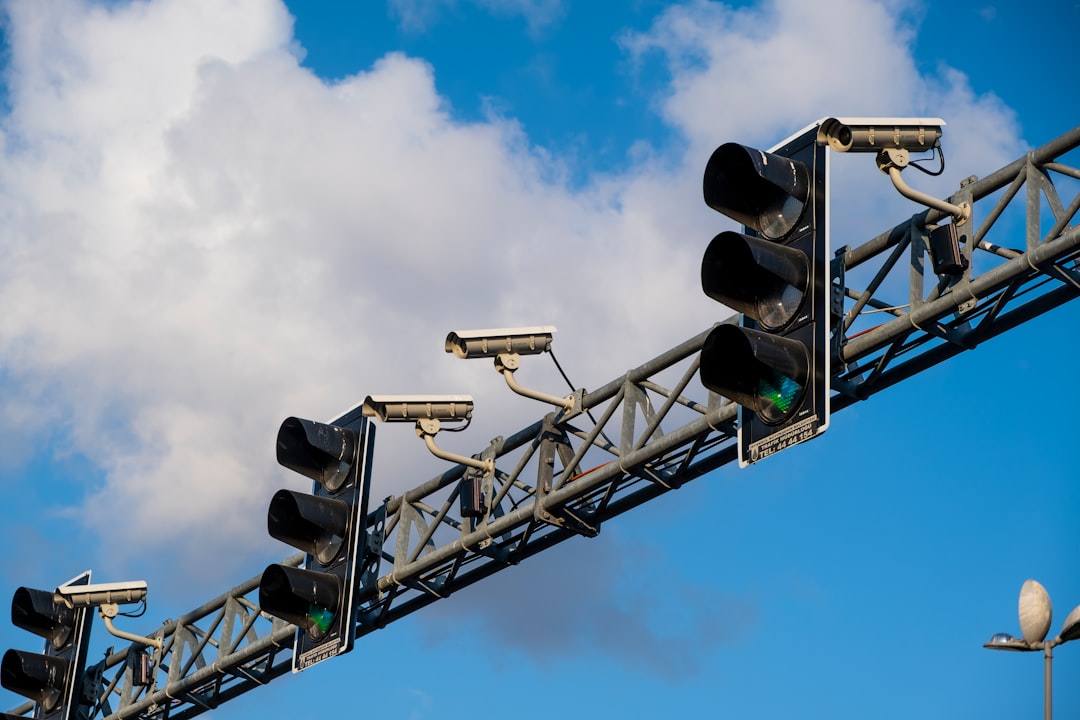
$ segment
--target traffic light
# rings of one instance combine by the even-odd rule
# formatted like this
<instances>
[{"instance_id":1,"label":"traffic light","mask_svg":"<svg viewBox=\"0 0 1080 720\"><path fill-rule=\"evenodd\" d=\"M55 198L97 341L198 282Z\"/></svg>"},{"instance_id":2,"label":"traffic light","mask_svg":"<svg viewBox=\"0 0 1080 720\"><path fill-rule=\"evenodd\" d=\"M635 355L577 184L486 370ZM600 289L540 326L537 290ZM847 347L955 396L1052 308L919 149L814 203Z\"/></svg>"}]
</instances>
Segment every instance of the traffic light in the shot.
<instances>
[{"instance_id":1,"label":"traffic light","mask_svg":"<svg viewBox=\"0 0 1080 720\"><path fill-rule=\"evenodd\" d=\"M34 718L53 720L87 720L91 708L81 695L92 617L88 608L71 608L55 601L53 592L20 586L14 593L11 609L12 624L46 639L42 654L8 649L0 662L0 686L35 701ZM89 584L90 575L89 570L66 584Z\"/></svg>"},{"instance_id":2,"label":"traffic light","mask_svg":"<svg viewBox=\"0 0 1080 720\"><path fill-rule=\"evenodd\" d=\"M816 124L768 152L733 143L722 144L710 157L704 174L703 192L706 205L744 225L742 232L723 232L715 236L704 253L701 271L703 292L741 314L740 324L718 324L705 339L700 358L700 379L705 387L740 404L739 461L743 467L799 442L809 440L827 429L829 421L830 294L826 147L818 144Z\"/></svg>"},{"instance_id":3,"label":"traffic light","mask_svg":"<svg viewBox=\"0 0 1080 720\"><path fill-rule=\"evenodd\" d=\"M271 536L305 552L304 566L299 568L276 564L266 567L259 585L259 603L262 610L297 626L292 672L299 672L316 663L351 650L353 643L357 571L366 548L365 525L370 484L370 470L374 441L374 426L356 410L329 424L291 417L283 422L277 434L277 462L313 480L312 494L281 490L272 497L268 512L268 531Z\"/></svg>"}]
</instances>

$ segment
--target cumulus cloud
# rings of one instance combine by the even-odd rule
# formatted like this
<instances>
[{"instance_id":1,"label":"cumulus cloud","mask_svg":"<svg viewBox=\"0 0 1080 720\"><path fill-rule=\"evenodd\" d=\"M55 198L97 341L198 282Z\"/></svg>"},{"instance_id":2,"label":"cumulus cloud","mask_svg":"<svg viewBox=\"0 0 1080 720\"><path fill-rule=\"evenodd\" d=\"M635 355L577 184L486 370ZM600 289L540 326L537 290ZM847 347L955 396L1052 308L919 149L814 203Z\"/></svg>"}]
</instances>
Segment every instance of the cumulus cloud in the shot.
<instances>
[{"instance_id":1,"label":"cumulus cloud","mask_svg":"<svg viewBox=\"0 0 1080 720\"><path fill-rule=\"evenodd\" d=\"M636 65L660 58L672 81L656 98L656 110L687 137L689 162L704 158L718 145L729 140L766 148L816 120L827 117L935 117L947 120L944 142L948 161L944 173L936 179L910 172L906 180L921 191L947 198L965 177L992 172L1025 152L1014 112L993 95L975 95L964 73L943 65L925 73L917 65L910 48L918 27L921 6L904 0L831 0L813 5L795 0L770 0L740 8L705 0L695 0L667 8L645 33L624 33L620 42ZM924 208L902 198L876 168L871 155L848 156L831 154L832 247L859 245ZM906 273L894 284L906 293Z\"/></svg>"},{"instance_id":2,"label":"cumulus cloud","mask_svg":"<svg viewBox=\"0 0 1080 720\"><path fill-rule=\"evenodd\" d=\"M47 428L101 472L76 497L56 502L83 506L87 533L110 550L107 562L115 571L151 556L215 587L248 576L253 557L288 553L265 536L264 509L274 488L297 482L273 464L271 449L278 422L290 414L325 419L374 392L470 392L478 398L473 447L451 447L468 453L535 420L543 411L502 389L493 373L443 356L440 342L449 329L550 323L559 326L556 349L576 384L594 388L700 331L720 314L699 293L700 251L723 222L700 203L700 172L711 146L727 140L768 143L825 114L935 114L950 118L950 162L965 173L995 168L1019 153L1013 115L994 98L973 95L962 74L947 68L927 78L913 64L907 42L913 29L898 5L867 0L831 0L831 9L785 0L735 10L719 3L693 2L664 11L649 32L624 38L628 52L665 63L672 77L655 107L685 141L672 157L636 150L631 169L570 186L563 160L535 147L512 117L463 123L438 92L437 70L418 58L392 53L357 75L329 83L299 65L288 9L278 0L170 0L102 5L80 0L13 0L6 5L8 111L0 124L0 253L0 379L3 383L0 432L11 446ZM380 427L375 494L381 497L413 487L443 469L409 433ZM844 223L883 230L911 211L870 167L837 179L854 194L875 191ZM859 18L873 33L839 32L836 13ZM797 39L804 27L819 28L829 40L807 47ZM225 541L235 550L206 568L207 554ZM518 6L528 13L558 6L533 2ZM852 168L872 165L866 157L844 160ZM963 139L969 131L985 133L980 144ZM815 82L798 82L793 67Z\"/></svg>"},{"instance_id":3,"label":"cumulus cloud","mask_svg":"<svg viewBox=\"0 0 1080 720\"><path fill-rule=\"evenodd\" d=\"M787 0L767 0L760 4L736 9L721 3L696 1L667 9L646 34L626 35L623 45L636 56L654 50L664 54L672 77L671 88L664 94L660 112L673 124L683 128L690 139L700 144L693 152L701 153L730 137L743 137L749 142L771 143L825 115L866 115L864 108L877 116L908 116L923 103L923 82L907 49L914 30L896 4L859 0L832 0L816 5Z\"/></svg>"},{"instance_id":4,"label":"cumulus cloud","mask_svg":"<svg viewBox=\"0 0 1080 720\"><path fill-rule=\"evenodd\" d=\"M576 332L585 347L603 342L632 320L653 325L671 300L672 273L692 274L692 245L680 270L657 271L664 256L664 207L618 210L625 179L579 194L565 188L557 161L534 150L513 120L458 123L436 91L432 69L421 60L390 54L364 73L327 85L299 65L293 51L290 18L279 2L249 0L215 15L215 3L169 1L104 7L72 0L10 5L8 85L13 107L3 123L5 156L0 201L7 228L0 300L9 311L0 320L6 388L5 425L23 434L60 422L69 445L102 469L103 481L85 488L86 522L114 549L110 562L153 551L178 552L192 564L225 538L235 543L236 559L220 565L230 575L252 546L265 545L262 496L284 481L269 457L277 421L291 413L324 418L374 392L442 392L465 371L439 357L442 335L453 328L556 322L586 308ZM389 472L376 493L400 492L434 473L408 432L381 437L379 455L421 467L419 479L380 459ZM594 378L613 369L594 360L577 366ZM620 257L618 273L599 270Z\"/></svg>"}]
</instances>

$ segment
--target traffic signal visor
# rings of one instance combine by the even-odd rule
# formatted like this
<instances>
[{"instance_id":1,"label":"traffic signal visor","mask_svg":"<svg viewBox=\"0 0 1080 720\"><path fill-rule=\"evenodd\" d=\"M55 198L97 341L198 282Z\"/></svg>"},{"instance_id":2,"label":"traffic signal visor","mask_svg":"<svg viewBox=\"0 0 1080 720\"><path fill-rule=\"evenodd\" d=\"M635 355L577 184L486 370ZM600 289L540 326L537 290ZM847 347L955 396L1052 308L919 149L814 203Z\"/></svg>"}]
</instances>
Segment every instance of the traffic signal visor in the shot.
<instances>
[{"instance_id":1,"label":"traffic signal visor","mask_svg":"<svg viewBox=\"0 0 1080 720\"><path fill-rule=\"evenodd\" d=\"M325 567L335 560L343 547L347 535L350 511L348 503L337 499L315 496L283 489L274 494L269 507L267 518L268 532L271 536L296 548L314 557L319 564Z\"/></svg>"},{"instance_id":2,"label":"traffic signal visor","mask_svg":"<svg viewBox=\"0 0 1080 720\"><path fill-rule=\"evenodd\" d=\"M799 406L808 384L810 360L804 344L791 339L725 324L716 326L707 337L702 349L701 381L706 387L752 410L765 422L771 424L782 422Z\"/></svg>"},{"instance_id":3,"label":"traffic signal visor","mask_svg":"<svg viewBox=\"0 0 1080 720\"><path fill-rule=\"evenodd\" d=\"M329 492L335 492L347 481L355 455L357 439L355 433L349 429L294 417L289 417L282 423L277 436L277 460L281 465L297 472L319 483Z\"/></svg>"},{"instance_id":4,"label":"traffic signal visor","mask_svg":"<svg viewBox=\"0 0 1080 720\"><path fill-rule=\"evenodd\" d=\"M274 564L267 567L262 576L259 588L259 604L262 609L298 627L314 640L321 640L335 626L342 590L341 580L333 574Z\"/></svg>"},{"instance_id":5,"label":"traffic signal visor","mask_svg":"<svg viewBox=\"0 0 1080 720\"><path fill-rule=\"evenodd\" d=\"M702 289L709 297L753 319L763 328L770 331L783 329L795 318L804 305L810 277L807 257L804 253L792 248L735 232L723 232L714 237L704 255L701 268Z\"/></svg>"},{"instance_id":6,"label":"traffic signal visor","mask_svg":"<svg viewBox=\"0 0 1080 720\"><path fill-rule=\"evenodd\" d=\"M713 209L760 233L763 238L774 241L782 239L796 226L807 207L810 194L810 177L806 166L798 161L734 143L726 143L715 150L707 163L703 183L703 191L706 204Z\"/></svg>"},{"instance_id":7,"label":"traffic signal visor","mask_svg":"<svg viewBox=\"0 0 1080 720\"><path fill-rule=\"evenodd\" d=\"M44 655L12 649L6 651L0 663L0 677L3 687L37 702L45 713L50 713L57 709L63 698L67 682L70 664L65 658L53 655Z\"/></svg>"},{"instance_id":8,"label":"traffic signal visor","mask_svg":"<svg viewBox=\"0 0 1080 720\"><path fill-rule=\"evenodd\" d=\"M47 640L54 650L60 650L68 642L73 628L75 611L54 601L54 593L26 587L18 587L13 596L11 610L12 624Z\"/></svg>"}]
</instances>

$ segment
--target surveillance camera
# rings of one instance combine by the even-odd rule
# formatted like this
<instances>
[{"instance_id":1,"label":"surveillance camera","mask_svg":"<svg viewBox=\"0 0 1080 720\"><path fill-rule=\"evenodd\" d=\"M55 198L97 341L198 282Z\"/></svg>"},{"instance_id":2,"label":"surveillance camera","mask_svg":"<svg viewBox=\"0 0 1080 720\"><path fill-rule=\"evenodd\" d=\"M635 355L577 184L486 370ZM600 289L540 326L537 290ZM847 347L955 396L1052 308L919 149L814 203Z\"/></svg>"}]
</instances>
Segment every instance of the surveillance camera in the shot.
<instances>
[{"instance_id":1,"label":"surveillance camera","mask_svg":"<svg viewBox=\"0 0 1080 720\"><path fill-rule=\"evenodd\" d=\"M477 330L450 332L446 339L445 348L446 352L451 352L460 358L478 358L495 357L501 354L514 353L523 355L540 354L550 350L552 334L557 329L552 326L527 327Z\"/></svg>"},{"instance_id":2,"label":"surveillance camera","mask_svg":"<svg viewBox=\"0 0 1080 720\"><path fill-rule=\"evenodd\" d=\"M902 149L912 151L929 151L938 144L945 122L939 118L828 118L818 123L817 144L826 145L838 152L878 152L885 149Z\"/></svg>"},{"instance_id":3,"label":"surveillance camera","mask_svg":"<svg viewBox=\"0 0 1080 720\"><path fill-rule=\"evenodd\" d=\"M54 595L54 601L62 604L69 608L90 607L113 604L127 604L140 602L144 600L147 594L147 583L143 581L124 582L82 585L66 585L56 588Z\"/></svg>"},{"instance_id":4,"label":"surveillance camera","mask_svg":"<svg viewBox=\"0 0 1080 720\"><path fill-rule=\"evenodd\" d=\"M425 420L456 421L465 421L471 419L473 404L473 397L465 395L441 396L401 396L368 396L363 403L362 412L364 416L374 417L384 422L401 422Z\"/></svg>"}]
</instances>

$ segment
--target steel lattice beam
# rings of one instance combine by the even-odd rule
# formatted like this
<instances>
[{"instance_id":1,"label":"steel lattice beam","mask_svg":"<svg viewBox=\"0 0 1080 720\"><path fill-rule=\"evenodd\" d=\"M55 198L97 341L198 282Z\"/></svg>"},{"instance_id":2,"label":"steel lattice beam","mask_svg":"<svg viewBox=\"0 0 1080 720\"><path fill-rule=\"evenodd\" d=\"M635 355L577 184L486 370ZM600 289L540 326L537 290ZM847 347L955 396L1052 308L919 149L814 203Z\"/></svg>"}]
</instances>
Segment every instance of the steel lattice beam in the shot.
<instances>
[{"instance_id":1,"label":"steel lattice beam","mask_svg":"<svg viewBox=\"0 0 1080 720\"><path fill-rule=\"evenodd\" d=\"M356 635L361 637L458 590L575 535L594 535L605 521L735 459L735 407L703 389L697 381L698 354L707 331L584 396L575 414L551 414L506 438L497 438L477 456L496 460L496 476L484 490L488 509L479 516L462 516L458 493L469 469L459 465L401 495L390 498L368 516L369 545L383 559L378 571L361 579ZM980 226L972 219L962 233L966 270L943 278L929 270L926 227L942 220L940 211L924 211L864 244L839 251L832 267L838 321L834 337L833 410L840 410L1080 295L1080 229L1072 222L1080 208L1080 194L1065 204L1054 178L1080 179L1080 170L1063 162L1061 157L1080 145L1079 127L987 177L964 185L949 199L986 213ZM156 632L165 648L153 656L147 686L137 684L133 669L144 650L135 645L114 653L89 671L99 691L93 718L188 719L282 675L290 669L294 627L259 612L256 576ZM1008 207L1022 201L1026 228L1023 248L1009 249L990 240L990 231ZM899 302L886 291L893 273L906 273L908 294ZM877 326L859 331L865 309L885 311L891 318ZM848 286L854 270L862 265L873 268L872 279L862 290ZM22 715L32 709L28 703L11 712ZM1047 210L1051 227L1041 229ZM299 554L284 562L299 565Z\"/></svg>"},{"instance_id":2,"label":"steel lattice beam","mask_svg":"<svg viewBox=\"0 0 1080 720\"><path fill-rule=\"evenodd\" d=\"M1080 144L1080 128L1076 128L983 179L964 184L949 201L971 203L973 210L962 247L968 266L958 275L939 279L929 269L926 226L942 220L941 211L925 211L859 247L841 252L834 274L838 276L837 292L857 302L846 313L836 342L839 372L834 368L833 388L842 394L834 403L835 409L872 394L1012 328L1079 295L1080 275L1077 266L1080 230L1073 221L1080 206L1080 192L1064 205L1054 178L1080 179L1079 169L1057 160ZM1022 207L1025 215L1025 240L1023 249L1011 249L989 241L989 232L1026 186ZM906 253L909 259L908 297L897 302L881 290L889 273ZM870 284L861 292L848 287L843 280L853 268L887 254ZM862 310L868 306L894 315L888 322L848 338L848 334ZM1047 211L1052 222L1045 234L1041 231ZM976 276L973 269L977 264L990 266ZM980 226L976 210L987 212ZM992 194L1004 190L996 200Z\"/></svg>"}]
</instances>

